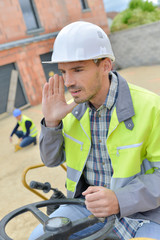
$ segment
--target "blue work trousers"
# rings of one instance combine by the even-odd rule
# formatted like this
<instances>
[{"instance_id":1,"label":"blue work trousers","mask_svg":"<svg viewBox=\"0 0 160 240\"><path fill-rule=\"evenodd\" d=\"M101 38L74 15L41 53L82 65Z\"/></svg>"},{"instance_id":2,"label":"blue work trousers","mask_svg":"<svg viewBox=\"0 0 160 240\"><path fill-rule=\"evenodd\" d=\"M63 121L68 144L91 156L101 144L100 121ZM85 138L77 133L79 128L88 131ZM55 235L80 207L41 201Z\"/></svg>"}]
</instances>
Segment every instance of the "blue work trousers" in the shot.
<instances>
[{"instance_id":1,"label":"blue work trousers","mask_svg":"<svg viewBox=\"0 0 160 240\"><path fill-rule=\"evenodd\" d=\"M49 216L52 217L56 217L60 216L67 217L72 221L74 221L87 217L92 214L84 206L74 205L66 205L68 204L60 206L55 212L54 212ZM148 223L144 223L138 230L135 236L136 237L146 237L155 239L160 240L160 225L152 222ZM81 236L82 237L80 238L85 237L94 232L101 229L106 223L105 221L104 223L100 222L93 225L72 235L69 239L74 239ZM29 238L29 240L34 240L44 234L43 227L41 224L34 229ZM112 231L109 235L105 234L107 239L117 240L120 238Z\"/></svg>"},{"instance_id":2,"label":"blue work trousers","mask_svg":"<svg viewBox=\"0 0 160 240\"><path fill-rule=\"evenodd\" d=\"M22 148L27 146L33 143L36 144L36 137L34 137L28 136L24 138L24 134L23 131L16 131L15 133L18 138L22 138L22 140L20 144L20 148L21 146Z\"/></svg>"}]
</instances>

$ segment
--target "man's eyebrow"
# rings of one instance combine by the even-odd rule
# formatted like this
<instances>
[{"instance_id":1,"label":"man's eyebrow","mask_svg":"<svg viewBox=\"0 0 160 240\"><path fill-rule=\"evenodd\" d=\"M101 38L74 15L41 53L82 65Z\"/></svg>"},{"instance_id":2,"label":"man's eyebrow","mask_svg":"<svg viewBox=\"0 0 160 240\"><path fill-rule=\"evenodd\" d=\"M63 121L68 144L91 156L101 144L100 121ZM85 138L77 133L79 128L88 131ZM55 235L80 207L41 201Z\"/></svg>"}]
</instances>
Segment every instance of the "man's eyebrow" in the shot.
<instances>
[{"instance_id":1,"label":"man's eyebrow","mask_svg":"<svg viewBox=\"0 0 160 240\"><path fill-rule=\"evenodd\" d=\"M70 69L73 70L79 68L83 68L85 66L80 65L82 66L77 65L79 66L76 66Z\"/></svg>"}]
</instances>

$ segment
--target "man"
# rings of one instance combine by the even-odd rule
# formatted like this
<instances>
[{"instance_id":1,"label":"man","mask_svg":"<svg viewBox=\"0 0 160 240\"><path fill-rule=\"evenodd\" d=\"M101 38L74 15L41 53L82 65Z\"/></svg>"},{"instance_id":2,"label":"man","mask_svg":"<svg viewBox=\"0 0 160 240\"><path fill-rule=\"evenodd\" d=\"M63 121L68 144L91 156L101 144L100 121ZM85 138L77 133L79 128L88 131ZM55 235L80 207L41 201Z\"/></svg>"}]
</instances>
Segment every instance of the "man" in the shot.
<instances>
[{"instance_id":1,"label":"man","mask_svg":"<svg viewBox=\"0 0 160 240\"><path fill-rule=\"evenodd\" d=\"M13 114L13 116L17 119L17 123L10 136L10 142L12 142L12 138L14 134L18 137L20 141L19 143L15 145L15 152L33 143L35 146L37 143L36 137L38 133L38 132L36 127L32 120L26 116L22 114L20 109L14 109ZM18 130L19 127L23 128L21 129L23 130Z\"/></svg>"},{"instance_id":2,"label":"man","mask_svg":"<svg viewBox=\"0 0 160 240\"><path fill-rule=\"evenodd\" d=\"M44 116L41 126L40 146L41 158L45 165L49 167L54 167L66 161L67 167L67 197L72 198L85 198L86 207L70 205L62 206L50 216L67 216L73 221L93 214L97 217L102 217L106 218L105 222L97 224L72 236L71 239L77 236L85 237L89 232L102 228L107 221L107 217L114 216L115 220L112 231L107 237L111 239L130 239L136 237L147 237L160 239L160 151L159 143L160 139L159 125L160 121L160 98L155 94L136 86L127 83L116 71L112 71L112 63L115 59L108 37L100 27L90 23L80 21L68 25L61 30L55 41L51 63L57 63L62 76L55 75L45 85L43 91L42 108ZM64 94L64 84L75 100L67 105ZM40 224L31 234L30 239L34 239L44 233Z\"/></svg>"}]
</instances>

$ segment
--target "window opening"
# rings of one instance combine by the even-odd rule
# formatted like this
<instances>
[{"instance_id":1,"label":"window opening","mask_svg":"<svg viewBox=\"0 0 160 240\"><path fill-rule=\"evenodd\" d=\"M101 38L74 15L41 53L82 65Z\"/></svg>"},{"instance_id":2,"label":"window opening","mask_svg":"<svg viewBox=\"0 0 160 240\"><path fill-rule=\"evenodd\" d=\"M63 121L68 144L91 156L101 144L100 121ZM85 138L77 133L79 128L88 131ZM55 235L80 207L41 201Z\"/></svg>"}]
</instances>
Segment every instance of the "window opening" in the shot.
<instances>
[{"instance_id":1,"label":"window opening","mask_svg":"<svg viewBox=\"0 0 160 240\"><path fill-rule=\"evenodd\" d=\"M33 4L33 0L19 0L19 1L22 11L25 23L26 24L27 30L33 30L39 28L39 26L37 18L35 11L35 6Z\"/></svg>"},{"instance_id":2,"label":"window opening","mask_svg":"<svg viewBox=\"0 0 160 240\"><path fill-rule=\"evenodd\" d=\"M81 5L83 10L85 10L89 8L87 0L81 0Z\"/></svg>"}]
</instances>

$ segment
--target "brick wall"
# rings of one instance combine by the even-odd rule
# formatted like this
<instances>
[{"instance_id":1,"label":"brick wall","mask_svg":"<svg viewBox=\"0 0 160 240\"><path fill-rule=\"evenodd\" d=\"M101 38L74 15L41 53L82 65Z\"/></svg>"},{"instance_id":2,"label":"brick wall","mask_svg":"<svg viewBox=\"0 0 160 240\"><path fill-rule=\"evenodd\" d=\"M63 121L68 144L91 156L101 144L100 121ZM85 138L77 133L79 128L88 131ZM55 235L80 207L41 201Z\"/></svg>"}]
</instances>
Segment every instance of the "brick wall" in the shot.
<instances>
[{"instance_id":1,"label":"brick wall","mask_svg":"<svg viewBox=\"0 0 160 240\"><path fill-rule=\"evenodd\" d=\"M127 30L116 32L109 35L113 50L116 57L115 68L126 68L132 66L138 66L155 65L160 64L160 40L159 42L160 36L160 21L154 23L140 26L138 27Z\"/></svg>"},{"instance_id":2,"label":"brick wall","mask_svg":"<svg viewBox=\"0 0 160 240\"><path fill-rule=\"evenodd\" d=\"M64 26L71 22L79 20L84 20L89 21L95 23L99 25L108 33L110 32L108 27L106 14L104 9L103 0L88 0L88 4L90 8L90 11L82 11L80 1L81 0L34 0L40 22L45 31L39 34L43 34L58 31ZM26 35L26 28L21 9L18 0L1 0L0 3L0 44L3 43L13 41L24 38L31 37Z\"/></svg>"},{"instance_id":3,"label":"brick wall","mask_svg":"<svg viewBox=\"0 0 160 240\"><path fill-rule=\"evenodd\" d=\"M24 38L26 29L22 14L18 0L1 0L0 3L0 44L18 39Z\"/></svg>"},{"instance_id":4,"label":"brick wall","mask_svg":"<svg viewBox=\"0 0 160 240\"><path fill-rule=\"evenodd\" d=\"M53 40L48 40L37 43L33 43L26 46L9 49L1 52L0 57L0 66L11 63L15 63L18 70L19 71L19 75L22 81L30 104L33 105L39 104L41 101L41 96L42 88L46 80L41 62L39 55L40 57L40 55L50 51L52 48L53 44Z\"/></svg>"},{"instance_id":5,"label":"brick wall","mask_svg":"<svg viewBox=\"0 0 160 240\"><path fill-rule=\"evenodd\" d=\"M15 43L16 41L28 39L33 38L33 42L24 44L22 45L18 43L18 45L13 47L6 48L1 50L0 55L0 66L11 63L15 63L19 71L20 76L28 98L31 105L35 105L41 102L41 97L42 87L46 80L40 58L40 55L47 53L51 51L53 46L54 38L50 39L46 39L42 41L38 41L34 42L34 37L38 36L42 36L49 33L53 33L59 31L62 27L71 22L79 20L85 20L96 24L102 27L108 35L109 31L106 14L104 9L103 0L88 0L89 10L82 11L80 0L35 0L36 9L37 11L41 26L44 29L41 32L32 34L27 34L27 31L22 12L18 0L0 0L0 47L4 46L11 43Z\"/></svg>"}]
</instances>

